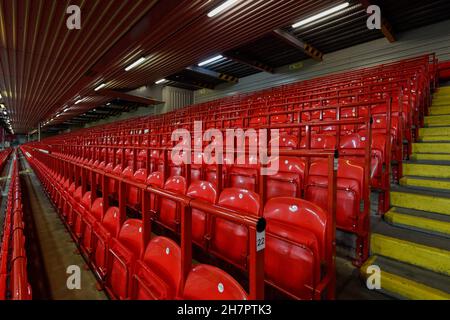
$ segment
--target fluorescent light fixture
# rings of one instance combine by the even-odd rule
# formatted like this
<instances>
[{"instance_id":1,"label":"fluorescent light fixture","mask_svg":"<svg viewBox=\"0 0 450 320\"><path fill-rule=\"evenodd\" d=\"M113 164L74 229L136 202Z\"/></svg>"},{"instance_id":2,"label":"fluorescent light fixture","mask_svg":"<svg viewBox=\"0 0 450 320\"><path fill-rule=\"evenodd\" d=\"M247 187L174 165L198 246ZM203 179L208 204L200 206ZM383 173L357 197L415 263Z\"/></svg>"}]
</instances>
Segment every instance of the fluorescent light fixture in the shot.
<instances>
[{"instance_id":1,"label":"fluorescent light fixture","mask_svg":"<svg viewBox=\"0 0 450 320\"><path fill-rule=\"evenodd\" d=\"M142 64L147 58L143 57L142 57L136 61L127 67L126 66L125 71L129 71L134 68Z\"/></svg>"},{"instance_id":2,"label":"fluorescent light fixture","mask_svg":"<svg viewBox=\"0 0 450 320\"><path fill-rule=\"evenodd\" d=\"M82 99L80 99L76 101L75 104L76 105L82 102Z\"/></svg>"},{"instance_id":3,"label":"fluorescent light fixture","mask_svg":"<svg viewBox=\"0 0 450 320\"><path fill-rule=\"evenodd\" d=\"M4 104L0 104L0 109L4 109L5 107L5 105Z\"/></svg>"},{"instance_id":4,"label":"fluorescent light fixture","mask_svg":"<svg viewBox=\"0 0 450 320\"><path fill-rule=\"evenodd\" d=\"M7 111L3 111L3 114L6 115L7 115Z\"/></svg>"},{"instance_id":5,"label":"fluorescent light fixture","mask_svg":"<svg viewBox=\"0 0 450 320\"><path fill-rule=\"evenodd\" d=\"M200 66L200 67L211 63L223 58L223 56L222 55L218 55L216 56L199 63L198 66Z\"/></svg>"},{"instance_id":6,"label":"fluorescent light fixture","mask_svg":"<svg viewBox=\"0 0 450 320\"><path fill-rule=\"evenodd\" d=\"M56 117L60 117L61 115L62 114L57 114Z\"/></svg>"},{"instance_id":7,"label":"fluorescent light fixture","mask_svg":"<svg viewBox=\"0 0 450 320\"><path fill-rule=\"evenodd\" d=\"M292 25L292 28L297 28L304 25L327 16L331 14L341 10L348 7L351 4L348 2L346 2L342 4L331 8L315 15L300 21Z\"/></svg>"},{"instance_id":8,"label":"fluorescent light fixture","mask_svg":"<svg viewBox=\"0 0 450 320\"><path fill-rule=\"evenodd\" d=\"M108 106L112 104L110 103L105 104Z\"/></svg>"},{"instance_id":9,"label":"fluorescent light fixture","mask_svg":"<svg viewBox=\"0 0 450 320\"><path fill-rule=\"evenodd\" d=\"M210 18L215 16L220 13L224 11L236 3L239 0L228 0L218 6L207 14Z\"/></svg>"},{"instance_id":10,"label":"fluorescent light fixture","mask_svg":"<svg viewBox=\"0 0 450 320\"><path fill-rule=\"evenodd\" d=\"M161 79L157 81L156 80L155 84L159 84L167 82L167 80L165 79Z\"/></svg>"},{"instance_id":11,"label":"fluorescent light fixture","mask_svg":"<svg viewBox=\"0 0 450 320\"><path fill-rule=\"evenodd\" d=\"M95 88L95 89L93 90L98 91L105 87L106 85L107 84L103 83L102 84Z\"/></svg>"},{"instance_id":12,"label":"fluorescent light fixture","mask_svg":"<svg viewBox=\"0 0 450 320\"><path fill-rule=\"evenodd\" d=\"M70 108L68 107L63 110L64 113L70 110Z\"/></svg>"},{"instance_id":13,"label":"fluorescent light fixture","mask_svg":"<svg viewBox=\"0 0 450 320\"><path fill-rule=\"evenodd\" d=\"M0 93L0 99L2 99L2 95Z\"/></svg>"}]
</instances>

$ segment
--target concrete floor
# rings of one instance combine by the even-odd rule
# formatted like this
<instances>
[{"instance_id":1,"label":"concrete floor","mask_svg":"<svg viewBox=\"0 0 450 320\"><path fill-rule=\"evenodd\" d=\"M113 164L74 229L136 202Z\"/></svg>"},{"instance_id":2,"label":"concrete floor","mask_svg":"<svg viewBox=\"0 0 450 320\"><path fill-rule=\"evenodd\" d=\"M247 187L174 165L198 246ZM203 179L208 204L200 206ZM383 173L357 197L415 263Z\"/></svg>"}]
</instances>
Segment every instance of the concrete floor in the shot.
<instances>
[{"instance_id":1,"label":"concrete floor","mask_svg":"<svg viewBox=\"0 0 450 320\"><path fill-rule=\"evenodd\" d=\"M107 300L105 293L96 289L97 281L92 272L85 268L86 264L82 256L77 253L77 247L44 192L38 179L30 168L27 162L21 159L21 175L23 192L28 201L24 201L26 210L24 214L29 216L27 223L28 227L27 238L29 245L30 263L30 279L33 289L33 299L74 300ZM81 290L68 290L67 281L69 276L66 272L69 266L79 266L81 274Z\"/></svg>"}]
</instances>

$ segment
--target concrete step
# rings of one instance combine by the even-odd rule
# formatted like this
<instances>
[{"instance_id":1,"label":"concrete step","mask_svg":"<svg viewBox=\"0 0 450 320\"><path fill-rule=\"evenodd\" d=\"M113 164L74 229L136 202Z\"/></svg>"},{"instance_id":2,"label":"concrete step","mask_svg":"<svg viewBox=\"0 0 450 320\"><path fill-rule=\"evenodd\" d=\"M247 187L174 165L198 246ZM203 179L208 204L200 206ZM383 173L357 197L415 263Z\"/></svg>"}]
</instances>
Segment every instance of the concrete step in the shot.
<instances>
[{"instance_id":1,"label":"concrete step","mask_svg":"<svg viewBox=\"0 0 450 320\"><path fill-rule=\"evenodd\" d=\"M400 185L406 187L424 189L437 189L446 192L450 193L450 179L440 178L435 178L416 176L405 176L400 179Z\"/></svg>"},{"instance_id":2,"label":"concrete step","mask_svg":"<svg viewBox=\"0 0 450 320\"><path fill-rule=\"evenodd\" d=\"M371 250L371 255L376 255L381 256L404 263L441 274L446 276L450 276L450 241L445 237L434 235L390 225L386 222L381 220L374 222L378 218L372 219Z\"/></svg>"},{"instance_id":3,"label":"concrete step","mask_svg":"<svg viewBox=\"0 0 450 320\"><path fill-rule=\"evenodd\" d=\"M425 153L416 153L418 154L413 154L410 156L411 160L418 161L450 161L450 154L445 154Z\"/></svg>"},{"instance_id":4,"label":"concrete step","mask_svg":"<svg viewBox=\"0 0 450 320\"><path fill-rule=\"evenodd\" d=\"M441 214L446 215L450 215L450 196L446 193L434 191L428 192L421 190L419 191L410 189L408 188L396 187L392 189L390 195L391 205L395 207L399 207Z\"/></svg>"},{"instance_id":5,"label":"concrete step","mask_svg":"<svg viewBox=\"0 0 450 320\"><path fill-rule=\"evenodd\" d=\"M449 136L450 134L450 127L429 127L427 128L420 128L419 131L419 138L421 138L431 136Z\"/></svg>"},{"instance_id":6,"label":"concrete step","mask_svg":"<svg viewBox=\"0 0 450 320\"><path fill-rule=\"evenodd\" d=\"M450 143L438 143L440 142L427 143L423 142L425 143L413 143L412 148L412 152L415 153L427 153L446 154L450 154Z\"/></svg>"},{"instance_id":7,"label":"concrete step","mask_svg":"<svg viewBox=\"0 0 450 320\"><path fill-rule=\"evenodd\" d=\"M450 115L450 105L446 106L432 106L429 110L429 114L430 116L441 115Z\"/></svg>"},{"instance_id":8,"label":"concrete step","mask_svg":"<svg viewBox=\"0 0 450 320\"><path fill-rule=\"evenodd\" d=\"M424 118L424 122L425 126L431 127L440 126L450 126L450 115L441 115L435 116L437 115L433 116L427 116Z\"/></svg>"},{"instance_id":9,"label":"concrete step","mask_svg":"<svg viewBox=\"0 0 450 320\"><path fill-rule=\"evenodd\" d=\"M361 268L361 274L366 280L372 273L367 269L371 266L376 266L380 268L381 274L380 282L381 286L381 292L392 297L400 299L423 300L449 300L450 296L449 287L450 289L449 277L426 270L381 256L373 255Z\"/></svg>"},{"instance_id":10,"label":"concrete step","mask_svg":"<svg viewBox=\"0 0 450 320\"><path fill-rule=\"evenodd\" d=\"M421 142L437 142L450 143L450 137L449 135L445 135L441 136L438 135L434 136L427 136L419 137L418 141L419 140Z\"/></svg>"},{"instance_id":11,"label":"concrete step","mask_svg":"<svg viewBox=\"0 0 450 320\"><path fill-rule=\"evenodd\" d=\"M450 179L450 165L444 165L428 163L412 162L404 162L403 165L403 174L406 176L415 176L424 177L439 178Z\"/></svg>"},{"instance_id":12,"label":"concrete step","mask_svg":"<svg viewBox=\"0 0 450 320\"><path fill-rule=\"evenodd\" d=\"M395 226L418 231L443 237L450 238L450 216L448 216L410 209L396 207L392 207L384 216L385 221Z\"/></svg>"}]
</instances>

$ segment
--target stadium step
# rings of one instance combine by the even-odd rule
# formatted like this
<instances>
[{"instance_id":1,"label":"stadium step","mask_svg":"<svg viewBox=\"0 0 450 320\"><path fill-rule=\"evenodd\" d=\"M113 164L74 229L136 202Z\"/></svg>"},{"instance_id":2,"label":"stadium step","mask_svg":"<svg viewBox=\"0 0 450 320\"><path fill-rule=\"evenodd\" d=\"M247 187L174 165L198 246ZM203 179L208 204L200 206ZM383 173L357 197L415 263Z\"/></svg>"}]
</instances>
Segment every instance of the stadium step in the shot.
<instances>
[{"instance_id":1,"label":"stadium step","mask_svg":"<svg viewBox=\"0 0 450 320\"><path fill-rule=\"evenodd\" d=\"M413 153L427 153L446 154L450 154L450 143L444 143L434 142L432 143L424 142L422 143L413 143L412 149Z\"/></svg>"},{"instance_id":2,"label":"stadium step","mask_svg":"<svg viewBox=\"0 0 450 320\"><path fill-rule=\"evenodd\" d=\"M450 115L435 115L433 116L426 116L424 120L425 127L426 126L430 127L439 126L450 126Z\"/></svg>"},{"instance_id":3,"label":"stadium step","mask_svg":"<svg viewBox=\"0 0 450 320\"><path fill-rule=\"evenodd\" d=\"M363 265L361 269L363 277L367 279L370 275L370 269L368 273L367 267L375 265L379 267L381 272L380 284L381 286L381 292L398 299L425 300L450 300L449 281L447 276L426 270L407 264L381 256L374 255Z\"/></svg>"},{"instance_id":4,"label":"stadium step","mask_svg":"<svg viewBox=\"0 0 450 320\"><path fill-rule=\"evenodd\" d=\"M434 136L449 136L450 134L450 127L430 127L426 128L420 128L419 131L419 138Z\"/></svg>"},{"instance_id":5,"label":"stadium step","mask_svg":"<svg viewBox=\"0 0 450 320\"><path fill-rule=\"evenodd\" d=\"M410 175L412 176L405 176L400 179L400 185L406 187L418 189L435 189L450 193L450 179L441 178L425 177Z\"/></svg>"},{"instance_id":6,"label":"stadium step","mask_svg":"<svg viewBox=\"0 0 450 320\"><path fill-rule=\"evenodd\" d=\"M384 257L444 275L450 276L450 242L443 236L429 234L419 231L392 225L384 221L380 220L372 225L371 245L371 254Z\"/></svg>"},{"instance_id":7,"label":"stadium step","mask_svg":"<svg viewBox=\"0 0 450 320\"><path fill-rule=\"evenodd\" d=\"M384 216L385 221L392 225L436 235L441 235L450 239L450 216L443 215L439 214L411 209L400 208L398 207L393 207Z\"/></svg>"},{"instance_id":8,"label":"stadium step","mask_svg":"<svg viewBox=\"0 0 450 320\"><path fill-rule=\"evenodd\" d=\"M450 216L450 197L448 194L440 193L438 195L436 191L428 191L416 190L409 188L395 188L391 193L391 206L424 211L435 213L442 214Z\"/></svg>"},{"instance_id":9,"label":"stadium step","mask_svg":"<svg viewBox=\"0 0 450 320\"><path fill-rule=\"evenodd\" d=\"M392 186L390 195L391 209L381 218L372 218L371 257L361 268L362 277L369 278L372 273L368 266L377 265L381 271L381 292L396 298L409 299L450 299L450 140L450 87L443 87L435 96L429 115L425 119L425 128L420 128L418 142L413 144L410 160L403 163L403 176L400 180L400 185Z\"/></svg>"},{"instance_id":10,"label":"stadium step","mask_svg":"<svg viewBox=\"0 0 450 320\"><path fill-rule=\"evenodd\" d=\"M405 176L416 176L438 178L446 178L446 179L450 178L450 162L442 161L434 161L440 164L433 164L433 161L422 161L418 162L405 162L403 165L403 172Z\"/></svg>"},{"instance_id":11,"label":"stadium step","mask_svg":"<svg viewBox=\"0 0 450 320\"><path fill-rule=\"evenodd\" d=\"M429 114L430 116L443 115L450 115L450 106L432 106L429 110Z\"/></svg>"}]
</instances>

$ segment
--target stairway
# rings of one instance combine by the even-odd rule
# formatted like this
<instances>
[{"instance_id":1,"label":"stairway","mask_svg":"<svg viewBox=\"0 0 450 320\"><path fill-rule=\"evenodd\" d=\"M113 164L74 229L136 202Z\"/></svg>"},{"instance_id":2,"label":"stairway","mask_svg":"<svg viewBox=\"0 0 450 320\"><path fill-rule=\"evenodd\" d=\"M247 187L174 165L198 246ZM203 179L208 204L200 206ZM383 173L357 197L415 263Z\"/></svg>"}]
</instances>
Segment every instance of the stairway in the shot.
<instances>
[{"instance_id":1,"label":"stairway","mask_svg":"<svg viewBox=\"0 0 450 320\"><path fill-rule=\"evenodd\" d=\"M413 153L409 161L403 163L403 176L400 181L400 185L393 186L391 192L391 209L382 219L374 217L372 221L371 248L371 258L361 267L361 274L368 278L367 267L374 264L380 267L382 292L394 297L404 299L450 299L450 87L441 87L434 97L432 106L429 111L429 116L425 117L425 127L419 129L419 141L413 144Z\"/></svg>"}]
</instances>

